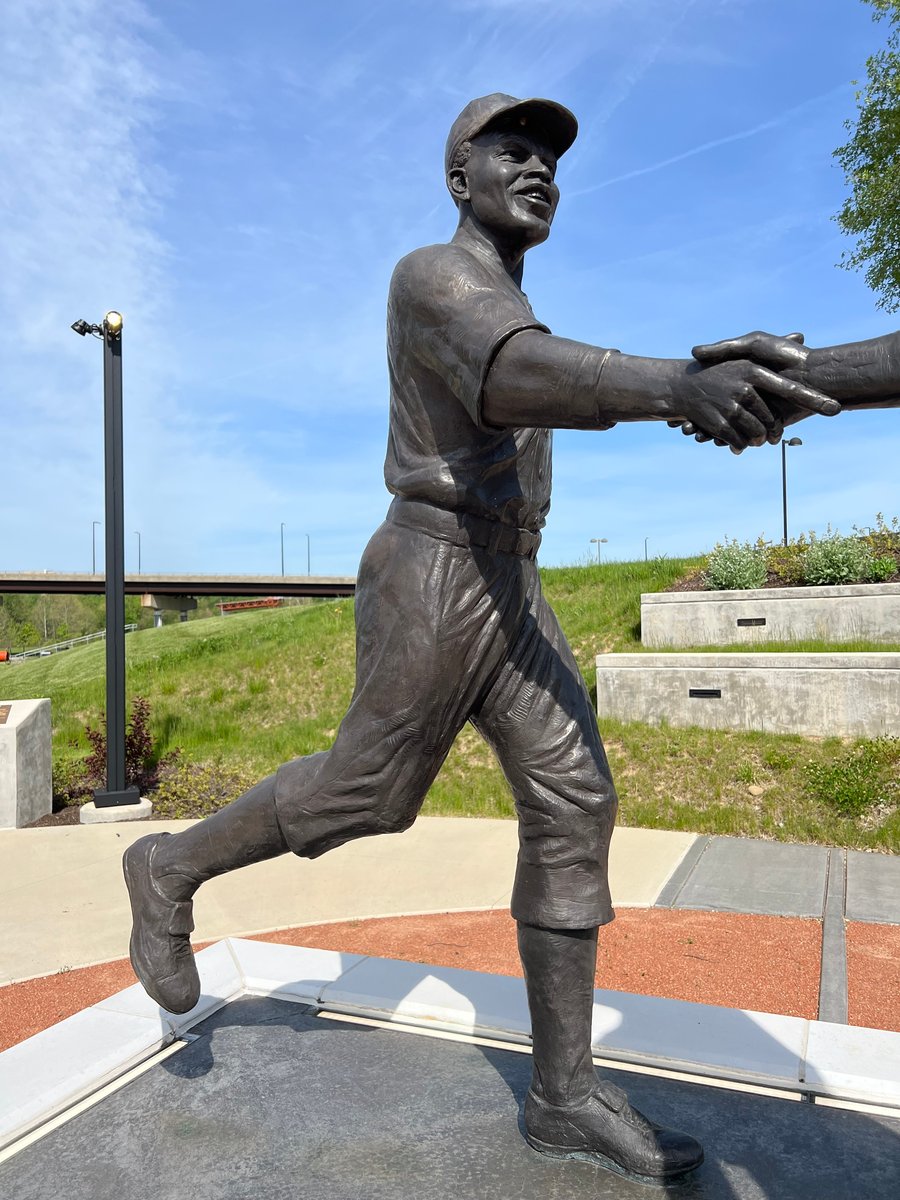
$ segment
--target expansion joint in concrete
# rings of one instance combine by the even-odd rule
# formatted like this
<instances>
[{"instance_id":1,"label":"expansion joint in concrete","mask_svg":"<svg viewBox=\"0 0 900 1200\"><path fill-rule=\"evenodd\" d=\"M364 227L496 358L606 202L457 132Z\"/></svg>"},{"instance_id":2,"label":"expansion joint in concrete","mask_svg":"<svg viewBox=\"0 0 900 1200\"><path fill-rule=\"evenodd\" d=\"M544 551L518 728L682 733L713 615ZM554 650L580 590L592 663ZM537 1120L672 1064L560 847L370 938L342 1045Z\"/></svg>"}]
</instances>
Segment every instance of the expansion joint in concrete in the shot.
<instances>
[{"instance_id":1,"label":"expansion joint in concrete","mask_svg":"<svg viewBox=\"0 0 900 1200\"><path fill-rule=\"evenodd\" d=\"M818 1017L820 1021L848 1024L848 996L845 916L847 873L847 850L832 848L829 854L823 913L821 968Z\"/></svg>"},{"instance_id":2,"label":"expansion joint in concrete","mask_svg":"<svg viewBox=\"0 0 900 1200\"><path fill-rule=\"evenodd\" d=\"M689 848L680 862L659 894L655 902L656 907L672 908L677 904L680 894L692 876L711 840L710 836L698 836L694 842Z\"/></svg>"}]
</instances>

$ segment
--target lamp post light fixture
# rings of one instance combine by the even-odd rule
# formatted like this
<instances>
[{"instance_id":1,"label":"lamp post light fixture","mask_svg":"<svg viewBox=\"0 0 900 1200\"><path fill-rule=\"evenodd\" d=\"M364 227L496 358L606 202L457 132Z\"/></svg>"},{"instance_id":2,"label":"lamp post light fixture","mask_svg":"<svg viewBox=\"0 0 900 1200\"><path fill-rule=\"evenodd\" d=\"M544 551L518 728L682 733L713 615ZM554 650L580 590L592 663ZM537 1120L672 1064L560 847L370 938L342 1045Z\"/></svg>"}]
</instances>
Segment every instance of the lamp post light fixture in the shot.
<instances>
[{"instance_id":1,"label":"lamp post light fixture","mask_svg":"<svg viewBox=\"0 0 900 1200\"><path fill-rule=\"evenodd\" d=\"M103 523L95 519L92 523L92 574L96 574L96 528Z\"/></svg>"},{"instance_id":2,"label":"lamp post light fixture","mask_svg":"<svg viewBox=\"0 0 900 1200\"><path fill-rule=\"evenodd\" d=\"M783 521L783 544L786 548L788 544L788 519L787 496L786 459L786 449L789 445L790 447L799 446L803 444L802 439L796 437L781 441L782 477Z\"/></svg>"},{"instance_id":3,"label":"lamp post light fixture","mask_svg":"<svg viewBox=\"0 0 900 1200\"><path fill-rule=\"evenodd\" d=\"M92 335L102 341L104 348L105 536L106 662L106 791L97 790L94 795L95 805L99 808L139 804L141 795L136 787L126 787L125 770L125 724L124 538L122 394L122 314L111 309L97 325L80 319L70 327L81 336Z\"/></svg>"},{"instance_id":4,"label":"lamp post light fixture","mask_svg":"<svg viewBox=\"0 0 900 1200\"><path fill-rule=\"evenodd\" d=\"M600 548L601 544L606 544L608 540L607 538L590 538L591 543L597 545L597 560L599 565L601 561L601 556Z\"/></svg>"}]
</instances>

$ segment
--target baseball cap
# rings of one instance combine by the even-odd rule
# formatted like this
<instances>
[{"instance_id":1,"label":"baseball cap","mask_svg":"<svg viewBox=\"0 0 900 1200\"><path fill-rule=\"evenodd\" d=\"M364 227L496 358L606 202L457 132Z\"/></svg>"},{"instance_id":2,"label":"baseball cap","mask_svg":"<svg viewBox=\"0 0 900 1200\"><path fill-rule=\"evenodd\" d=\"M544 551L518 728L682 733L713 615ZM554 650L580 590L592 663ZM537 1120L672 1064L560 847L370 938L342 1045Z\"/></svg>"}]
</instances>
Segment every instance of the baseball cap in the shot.
<instances>
[{"instance_id":1,"label":"baseball cap","mask_svg":"<svg viewBox=\"0 0 900 1200\"><path fill-rule=\"evenodd\" d=\"M473 100L467 104L454 122L448 137L445 150L445 172L449 170L455 153L460 143L472 139L501 117L520 122L523 128L539 129L558 158L572 145L577 134L577 120L567 108L551 100L533 98L522 100L503 93L494 93Z\"/></svg>"}]
</instances>

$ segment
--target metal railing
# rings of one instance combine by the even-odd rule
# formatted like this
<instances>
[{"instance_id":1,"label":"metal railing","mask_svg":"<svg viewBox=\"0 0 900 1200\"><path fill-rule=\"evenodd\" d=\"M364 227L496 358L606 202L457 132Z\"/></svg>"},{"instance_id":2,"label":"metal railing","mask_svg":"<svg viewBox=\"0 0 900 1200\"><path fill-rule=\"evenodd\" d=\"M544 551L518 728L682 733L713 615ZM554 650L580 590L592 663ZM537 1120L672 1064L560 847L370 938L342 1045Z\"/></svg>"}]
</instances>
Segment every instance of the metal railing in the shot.
<instances>
[{"instance_id":1,"label":"metal railing","mask_svg":"<svg viewBox=\"0 0 900 1200\"><path fill-rule=\"evenodd\" d=\"M29 658L44 657L69 649L76 646L83 645L96 640L105 639L106 635L106 629L53 644L34 648L10 655L9 662L22 661ZM125 633L133 631L139 626L135 623L125 625Z\"/></svg>"}]
</instances>

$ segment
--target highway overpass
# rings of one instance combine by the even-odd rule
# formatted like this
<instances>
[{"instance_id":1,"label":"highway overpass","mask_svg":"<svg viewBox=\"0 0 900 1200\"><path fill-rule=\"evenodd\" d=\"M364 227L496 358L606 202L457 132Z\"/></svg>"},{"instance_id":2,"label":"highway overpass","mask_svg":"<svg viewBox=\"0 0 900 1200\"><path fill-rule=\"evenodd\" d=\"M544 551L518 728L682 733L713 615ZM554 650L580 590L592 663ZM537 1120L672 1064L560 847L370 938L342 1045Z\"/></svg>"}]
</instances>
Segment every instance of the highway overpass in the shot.
<instances>
[{"instance_id":1,"label":"highway overpass","mask_svg":"<svg viewBox=\"0 0 900 1200\"><path fill-rule=\"evenodd\" d=\"M312 597L331 598L354 596L356 584L356 577L257 575L244 576L230 575L144 574L125 574L125 594L189 597L211 596L286 597ZM106 577L102 574L78 574L44 571L0 573L0 594L104 594Z\"/></svg>"}]
</instances>

